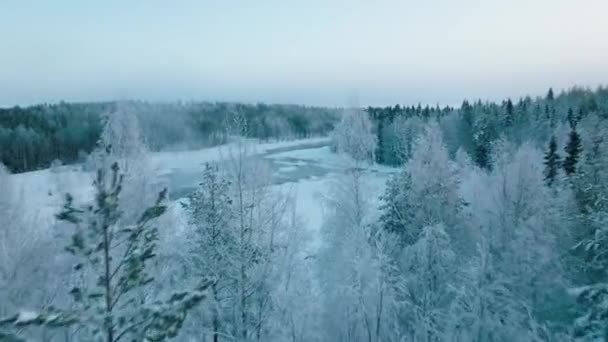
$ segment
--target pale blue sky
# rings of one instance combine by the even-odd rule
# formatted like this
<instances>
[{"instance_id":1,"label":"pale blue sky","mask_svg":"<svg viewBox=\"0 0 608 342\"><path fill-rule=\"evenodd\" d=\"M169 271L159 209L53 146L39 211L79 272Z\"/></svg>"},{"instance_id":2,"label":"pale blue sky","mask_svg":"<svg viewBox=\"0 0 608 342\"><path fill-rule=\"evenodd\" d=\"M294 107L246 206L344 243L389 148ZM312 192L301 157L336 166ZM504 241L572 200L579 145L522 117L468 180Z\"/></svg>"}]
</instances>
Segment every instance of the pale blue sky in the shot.
<instances>
[{"instance_id":1,"label":"pale blue sky","mask_svg":"<svg viewBox=\"0 0 608 342\"><path fill-rule=\"evenodd\" d=\"M495 99L526 94L542 95L550 85L559 89L577 84L591 86L608 83L608 0L373 0L244 1L228 0L208 1L112 0L96 1L74 0L0 0L0 105L27 104L36 102L77 101L134 98L153 100L223 100L342 105L355 90L361 104L428 103L456 104L465 98Z\"/></svg>"}]
</instances>

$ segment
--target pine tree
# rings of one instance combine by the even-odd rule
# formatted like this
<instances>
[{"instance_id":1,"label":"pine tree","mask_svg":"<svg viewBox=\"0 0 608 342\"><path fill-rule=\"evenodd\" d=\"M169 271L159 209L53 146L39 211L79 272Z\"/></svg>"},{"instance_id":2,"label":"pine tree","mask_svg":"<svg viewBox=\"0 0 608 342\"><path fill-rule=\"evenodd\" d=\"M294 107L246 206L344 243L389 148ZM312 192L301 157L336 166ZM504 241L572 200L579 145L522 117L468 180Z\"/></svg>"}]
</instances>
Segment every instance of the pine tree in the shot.
<instances>
[{"instance_id":1,"label":"pine tree","mask_svg":"<svg viewBox=\"0 0 608 342\"><path fill-rule=\"evenodd\" d=\"M71 288L69 293L74 302L74 309L45 312L23 312L3 321L18 326L32 325L54 327L74 325L80 328L79 336L84 340L113 342L129 340L164 341L177 335L189 311L206 297L207 281L202 281L200 286L190 291L175 292L166 299L151 301L146 298L145 293L156 281L148 271L155 258L158 240L158 229L151 224L166 211L165 201L166 191L160 193L154 205L146 209L134 225L119 225L121 213L119 202L123 179L116 162L108 169L99 169L94 183L95 197L93 204L77 207L68 193L63 209L57 216L59 220L74 227L71 242L65 249L75 258L74 272L80 275L83 282Z\"/></svg>"},{"instance_id":2,"label":"pine tree","mask_svg":"<svg viewBox=\"0 0 608 342\"><path fill-rule=\"evenodd\" d=\"M322 313L327 335L323 340L332 341L371 341L374 334L374 321L370 317L378 315L374 309L379 301L379 290L376 286L377 270L370 243L370 230L368 224L369 195L361 169L354 168L331 184L326 200L327 213L322 230L325 248L321 249L318 255L319 265L323 270L320 279L324 302Z\"/></svg>"},{"instance_id":3,"label":"pine tree","mask_svg":"<svg viewBox=\"0 0 608 342\"><path fill-rule=\"evenodd\" d=\"M576 168L582 149L581 139L576 129L576 126L572 126L569 136L568 142L565 148L566 156L563 163L563 167L566 174L570 176L576 173Z\"/></svg>"},{"instance_id":4,"label":"pine tree","mask_svg":"<svg viewBox=\"0 0 608 342\"><path fill-rule=\"evenodd\" d=\"M555 136L551 136L549 144L549 148L544 157L545 172L544 170L546 184L550 187L553 185L556 180L561 164L561 159L557 151L557 144Z\"/></svg>"}]
</instances>

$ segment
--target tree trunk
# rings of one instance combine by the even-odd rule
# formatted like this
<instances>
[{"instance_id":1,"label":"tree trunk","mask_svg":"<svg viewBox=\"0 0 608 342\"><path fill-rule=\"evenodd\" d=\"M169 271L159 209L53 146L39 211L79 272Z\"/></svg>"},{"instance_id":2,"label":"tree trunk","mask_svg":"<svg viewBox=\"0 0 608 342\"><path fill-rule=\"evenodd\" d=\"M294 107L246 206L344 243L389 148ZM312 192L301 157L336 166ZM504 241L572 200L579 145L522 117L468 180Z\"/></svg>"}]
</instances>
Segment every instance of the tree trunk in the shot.
<instances>
[{"instance_id":1,"label":"tree trunk","mask_svg":"<svg viewBox=\"0 0 608 342\"><path fill-rule=\"evenodd\" d=\"M213 342L218 342L219 340L219 330L220 326L219 321L219 310L218 305L219 307L217 295L216 283L213 283L212 288L212 292L213 298L215 305L213 312Z\"/></svg>"},{"instance_id":2,"label":"tree trunk","mask_svg":"<svg viewBox=\"0 0 608 342\"><path fill-rule=\"evenodd\" d=\"M106 330L106 338L107 342L114 342L114 334L112 318L111 316L112 312L112 299L110 279L111 275L110 268L110 260L109 251L110 247L109 234L109 227L104 223L104 268L104 288L105 292L106 308L105 308L107 317L105 318Z\"/></svg>"}]
</instances>

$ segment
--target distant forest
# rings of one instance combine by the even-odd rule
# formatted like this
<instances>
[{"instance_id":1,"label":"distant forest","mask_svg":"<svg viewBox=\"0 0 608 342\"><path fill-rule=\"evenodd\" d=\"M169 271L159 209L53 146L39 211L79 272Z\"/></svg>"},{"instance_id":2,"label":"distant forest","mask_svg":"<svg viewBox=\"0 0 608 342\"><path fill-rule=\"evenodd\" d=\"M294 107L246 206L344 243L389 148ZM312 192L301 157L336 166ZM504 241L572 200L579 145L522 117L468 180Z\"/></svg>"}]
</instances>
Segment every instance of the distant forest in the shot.
<instances>
[{"instance_id":1,"label":"distant forest","mask_svg":"<svg viewBox=\"0 0 608 342\"><path fill-rule=\"evenodd\" d=\"M226 143L225 121L231 112L241 112L247 120L247 136L264 140L300 138L330 134L339 117L340 109L291 105L215 103L154 103L130 101L125 103L64 103L0 109L0 161L13 172L24 172L48 167L55 159L65 164L83 160L95 147L103 127L102 120L104 113L120 110L128 110L136 113L148 147L153 150L195 148ZM586 118L608 118L608 88L600 87L594 90L576 87L557 94L550 88L544 97L533 98L528 96L517 99L506 99L500 102L464 101L459 108L432 106L406 106L370 107L366 109L372 120L377 138L376 162L388 165L400 165L408 159L415 139L429 120L436 119L442 128L446 144L453 156L460 148L470 154L477 165L491 169L491 155L493 143L503 137L515 142L530 141L544 147L553 135L558 142L565 143L566 136L576 129L579 122L585 122Z\"/></svg>"},{"instance_id":2,"label":"distant forest","mask_svg":"<svg viewBox=\"0 0 608 342\"><path fill-rule=\"evenodd\" d=\"M216 103L154 103L129 101L123 102L89 103L70 103L48 104L0 109L0 160L11 172L23 172L49 167L55 160L65 164L81 161L95 148L103 128L104 114L116 111L130 111L136 114L148 148L154 151L166 149L183 149L217 145L226 142L225 121L230 113L239 112L247 119L247 136L264 140L302 138L318 135L327 135L332 129L340 112L336 109L290 105L284 105Z\"/></svg>"},{"instance_id":3,"label":"distant forest","mask_svg":"<svg viewBox=\"0 0 608 342\"><path fill-rule=\"evenodd\" d=\"M399 105L381 108L368 108L377 133L377 142L376 161L383 164L400 165L409 158L415 138L423 129L423 124L434 118L438 121L442 129L446 144L453 156L461 148L470 155L478 166L491 169L491 158L493 145L501 138L517 143L529 141L544 149L552 136L559 141L565 143L567 135L577 131L579 123L590 128L594 125L594 121L608 119L608 88L600 87L594 90L576 87L555 95L553 89L549 89L546 96L533 98L528 96L517 99L506 99L501 102L464 101L459 108L447 108L414 106L404 107Z\"/></svg>"}]
</instances>

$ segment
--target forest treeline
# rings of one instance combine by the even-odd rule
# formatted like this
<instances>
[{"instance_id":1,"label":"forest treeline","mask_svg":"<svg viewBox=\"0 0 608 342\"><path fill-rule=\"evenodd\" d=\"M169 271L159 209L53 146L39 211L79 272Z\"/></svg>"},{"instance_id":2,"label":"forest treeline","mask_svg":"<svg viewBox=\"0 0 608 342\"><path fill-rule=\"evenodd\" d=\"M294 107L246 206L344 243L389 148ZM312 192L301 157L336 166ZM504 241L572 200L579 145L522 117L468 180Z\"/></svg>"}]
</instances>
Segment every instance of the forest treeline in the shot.
<instances>
[{"instance_id":1,"label":"forest treeline","mask_svg":"<svg viewBox=\"0 0 608 342\"><path fill-rule=\"evenodd\" d=\"M86 103L62 103L0 109L0 161L13 172L22 172L49 167L55 159L65 164L81 161L93 150L99 140L103 125L102 118L105 114L119 110L134 112L138 117L147 146L152 150L193 148L216 145L226 142L225 119L229 113L242 112L248 123L248 134L251 138L268 139L302 138L317 135L326 135L332 130L339 116L340 109L291 105L216 103L155 103L130 101L126 102ZM452 155L461 147L468 152L479 166L490 167L491 144L502 135L516 142L531 140L543 144L558 126L568 127L591 114L608 115L608 88L600 87L594 90L583 88L573 88L555 95L550 89L546 96L534 98L527 96L515 100L507 99L501 102L464 101L459 108L432 106L406 106L368 107L366 110L372 120L379 144L375 154L377 163L396 166L407 160L416 134L421 131L423 124L432 118L440 118L448 147Z\"/></svg>"},{"instance_id":2,"label":"forest treeline","mask_svg":"<svg viewBox=\"0 0 608 342\"><path fill-rule=\"evenodd\" d=\"M422 130L423 124L431 119L438 119L442 127L444 138L452 156L461 148L470 155L478 166L489 168L491 163L492 144L501 137L517 143L531 141L540 145L545 144L556 130L563 135L579 122L595 114L602 118L608 118L608 87L599 87L594 90L586 88L575 87L555 95L553 89L549 89L546 96L533 98L528 96L517 99L506 99L500 102L464 101L459 108L431 106L407 106L371 107L367 108L375 128L378 143L375 155L378 163L390 165L400 165L409 158L415 137Z\"/></svg>"},{"instance_id":3,"label":"forest treeline","mask_svg":"<svg viewBox=\"0 0 608 342\"><path fill-rule=\"evenodd\" d=\"M249 137L263 140L308 137L314 135L325 135L331 130L338 116L337 109L293 105L218 103L154 103L134 101L123 102L46 104L24 107L0 108L0 160L11 172L24 172L49 167L55 159L64 164L82 161L95 147L100 138L103 126L102 119L106 114L118 111L131 112L137 115L147 147L153 150L187 148L193 148L220 144L226 142L225 121L228 114L240 112L247 120Z\"/></svg>"},{"instance_id":4,"label":"forest treeline","mask_svg":"<svg viewBox=\"0 0 608 342\"><path fill-rule=\"evenodd\" d=\"M312 200L323 210L317 230L309 225L308 199L298 196L298 189L272 187L273 172L265 158L254 153L249 131L253 127L239 110L229 121L226 134L235 143L224 146L219 161L202 166L199 187L187 197L174 201L167 200L167 187L152 168L138 116L122 107L108 115L97 147L90 156L97 173L65 172L72 177L93 175L93 201L76 193L66 196L54 219L29 214L29 202L48 197L34 192L27 198L19 184L0 166L0 221L4 223L0 248L0 305L0 340L23 341L293 341L381 341L561 342L608 341L608 110L606 88L591 90L575 88L557 95L550 89L545 96L498 103L463 102L461 109L406 107L344 109L330 134L335 161L344 168L319 183L301 183L302 187L319 187ZM69 189L59 171L26 177L32 180L46 176L55 193ZM394 168L377 168L377 162L402 165Z\"/></svg>"}]
</instances>

